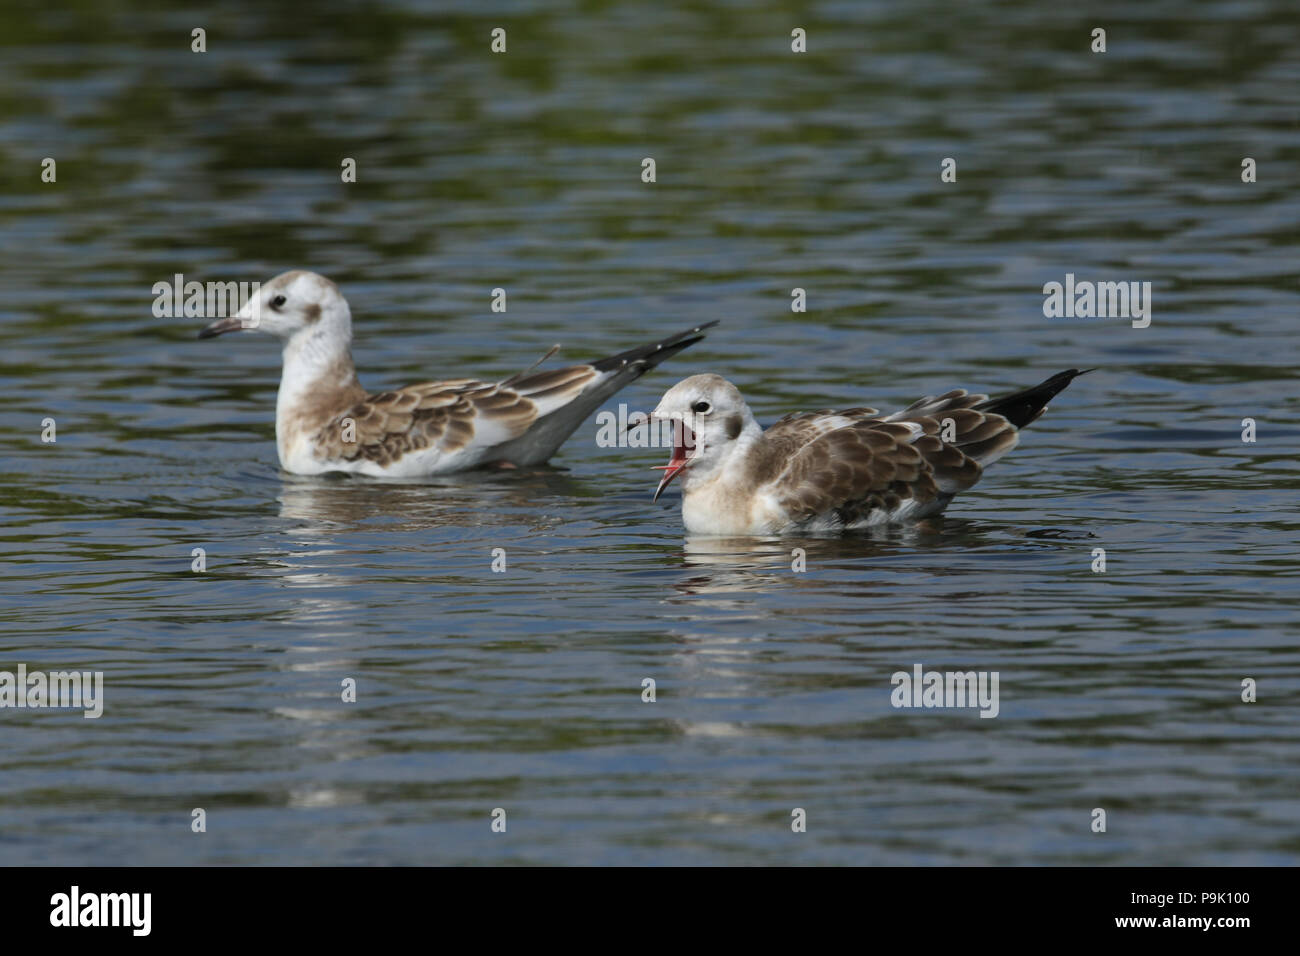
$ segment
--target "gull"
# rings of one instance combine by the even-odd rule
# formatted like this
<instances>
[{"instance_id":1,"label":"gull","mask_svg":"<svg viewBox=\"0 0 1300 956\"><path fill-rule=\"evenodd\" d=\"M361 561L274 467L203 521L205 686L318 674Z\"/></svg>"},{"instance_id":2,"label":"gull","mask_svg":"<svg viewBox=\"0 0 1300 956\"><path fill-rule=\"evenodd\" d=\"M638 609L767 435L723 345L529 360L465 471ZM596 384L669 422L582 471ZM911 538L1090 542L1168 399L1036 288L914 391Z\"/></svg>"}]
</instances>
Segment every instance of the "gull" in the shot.
<instances>
[{"instance_id":1,"label":"gull","mask_svg":"<svg viewBox=\"0 0 1300 956\"><path fill-rule=\"evenodd\" d=\"M651 417L675 421L672 456L655 493L655 501L672 480L681 476L683 524L693 534L743 536L855 530L890 523L906 523L941 513L957 493L967 490L981 478L984 468L1017 446L1020 429L1039 417L1052 399L1083 371L1072 369L1054 375L1040 384L996 399L959 389L921 399L904 410L883 416L867 407L790 414L764 431L734 385L717 374L694 375L669 388Z\"/></svg>"},{"instance_id":2,"label":"gull","mask_svg":"<svg viewBox=\"0 0 1300 956\"><path fill-rule=\"evenodd\" d=\"M709 322L654 343L587 364L537 372L536 367L556 352L558 345L528 370L494 383L465 378L422 383L370 395L359 383L351 355L351 313L347 302L333 281L314 273L300 270L283 273L270 281L234 315L213 322L197 333L200 339L250 329L275 335L283 342L283 368L276 409L276 442L282 469L303 476L341 472L377 477L411 478L447 474L482 467L520 467L545 463L599 404L662 361L703 339L702 331L718 323Z\"/></svg>"}]
</instances>

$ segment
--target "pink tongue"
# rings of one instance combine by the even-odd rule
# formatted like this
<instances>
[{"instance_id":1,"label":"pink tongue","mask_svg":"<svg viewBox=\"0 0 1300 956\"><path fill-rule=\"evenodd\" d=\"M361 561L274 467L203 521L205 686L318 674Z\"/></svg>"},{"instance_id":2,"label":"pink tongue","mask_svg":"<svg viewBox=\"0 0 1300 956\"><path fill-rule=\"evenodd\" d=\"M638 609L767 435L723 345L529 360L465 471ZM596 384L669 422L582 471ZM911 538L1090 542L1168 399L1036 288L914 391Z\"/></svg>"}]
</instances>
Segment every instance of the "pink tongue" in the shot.
<instances>
[{"instance_id":1,"label":"pink tongue","mask_svg":"<svg viewBox=\"0 0 1300 956\"><path fill-rule=\"evenodd\" d=\"M687 460L687 449L684 443L675 442L673 448L672 454L668 467L675 465L683 465Z\"/></svg>"},{"instance_id":2,"label":"pink tongue","mask_svg":"<svg viewBox=\"0 0 1300 956\"><path fill-rule=\"evenodd\" d=\"M678 423L674 425L673 436L674 443L670 460L667 465L651 467L661 470L671 470L683 466L688 460L688 442L693 448L694 442L694 435L684 424Z\"/></svg>"},{"instance_id":3,"label":"pink tongue","mask_svg":"<svg viewBox=\"0 0 1300 956\"><path fill-rule=\"evenodd\" d=\"M654 469L668 471L674 474L687 464L688 460L684 446L675 445L670 460L667 464L658 466L650 466Z\"/></svg>"},{"instance_id":4,"label":"pink tongue","mask_svg":"<svg viewBox=\"0 0 1300 956\"><path fill-rule=\"evenodd\" d=\"M660 466L651 466L657 470L664 470L663 475L654 496L655 501L670 482L685 468L689 461L684 437L675 436L672 455L668 464Z\"/></svg>"}]
</instances>

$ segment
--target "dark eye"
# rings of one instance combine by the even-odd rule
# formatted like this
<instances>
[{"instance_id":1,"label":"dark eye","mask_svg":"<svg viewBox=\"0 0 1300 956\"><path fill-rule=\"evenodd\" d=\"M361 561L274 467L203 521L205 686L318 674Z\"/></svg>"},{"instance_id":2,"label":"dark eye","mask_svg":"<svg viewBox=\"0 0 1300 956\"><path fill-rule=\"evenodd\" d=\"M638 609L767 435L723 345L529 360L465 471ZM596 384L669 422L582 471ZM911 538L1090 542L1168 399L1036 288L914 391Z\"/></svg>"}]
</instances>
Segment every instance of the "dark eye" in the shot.
<instances>
[{"instance_id":1,"label":"dark eye","mask_svg":"<svg viewBox=\"0 0 1300 956\"><path fill-rule=\"evenodd\" d=\"M691 407L693 412L698 413L708 413L711 407L709 402L705 401L701 401L694 403Z\"/></svg>"},{"instance_id":2,"label":"dark eye","mask_svg":"<svg viewBox=\"0 0 1300 956\"><path fill-rule=\"evenodd\" d=\"M272 308L278 310L286 303L286 297L282 294L274 297L271 302Z\"/></svg>"}]
</instances>

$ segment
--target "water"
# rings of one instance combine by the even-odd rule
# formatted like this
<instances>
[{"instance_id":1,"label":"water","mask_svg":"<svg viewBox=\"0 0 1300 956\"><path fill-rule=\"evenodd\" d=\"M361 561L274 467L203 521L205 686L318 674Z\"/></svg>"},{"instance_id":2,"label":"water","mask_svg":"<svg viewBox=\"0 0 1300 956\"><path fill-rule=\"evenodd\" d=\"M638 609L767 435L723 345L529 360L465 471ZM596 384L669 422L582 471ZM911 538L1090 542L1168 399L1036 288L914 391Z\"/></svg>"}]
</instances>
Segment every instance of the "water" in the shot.
<instances>
[{"instance_id":1,"label":"water","mask_svg":"<svg viewBox=\"0 0 1300 956\"><path fill-rule=\"evenodd\" d=\"M872 863L1294 864L1300 851L1297 445L1297 17L1269 4L1115 4L1069 19L1053 4L816 4L794 17L780 4L383 5L230 3L209 20L130 3L10 6L0 13L0 328L4 392L0 668L103 670L105 712L0 711L0 863ZM664 449L599 449L593 418L547 470L397 485L281 474L272 438L278 350L254 336L194 341L201 320L155 320L150 286L171 277L261 281L296 266L337 279L353 305L361 380L373 390L448 374L508 375L560 341L570 359L591 359L712 318L724 320L708 339L619 396L641 410L681 376L710 369L734 379L764 421L792 410L868 403L887 409L957 385L995 392L1033 383L1062 368L1094 366L938 526L865 538L714 541L684 535L675 497L649 502ZM1000 716L892 708L890 675L915 666L1000 673ZM1078 278L1153 283L1153 322L1043 318L1043 283ZM1092 23L1108 27L1108 53L1088 52ZM508 27L508 54L488 52L493 25ZM792 27L808 30L809 54L788 52ZM208 53L188 52L192 27L207 27ZM57 159L57 184L38 181L43 156ZM339 183L342 158L357 159L358 182ZM809 312L790 313L792 288L807 289ZM958 182L939 182L942 158L957 159ZM508 313L488 309L496 286L508 289ZM657 183L640 182L643 157L657 159ZM1240 181L1244 156L1257 160L1258 183ZM43 418L56 419L57 444L39 441ZM1106 834L1090 832L1094 807L1108 811ZM1258 681L1258 702L1241 702L1243 678ZM807 811L807 833L790 832L794 807ZM192 809L206 810L207 833L191 833Z\"/></svg>"}]
</instances>

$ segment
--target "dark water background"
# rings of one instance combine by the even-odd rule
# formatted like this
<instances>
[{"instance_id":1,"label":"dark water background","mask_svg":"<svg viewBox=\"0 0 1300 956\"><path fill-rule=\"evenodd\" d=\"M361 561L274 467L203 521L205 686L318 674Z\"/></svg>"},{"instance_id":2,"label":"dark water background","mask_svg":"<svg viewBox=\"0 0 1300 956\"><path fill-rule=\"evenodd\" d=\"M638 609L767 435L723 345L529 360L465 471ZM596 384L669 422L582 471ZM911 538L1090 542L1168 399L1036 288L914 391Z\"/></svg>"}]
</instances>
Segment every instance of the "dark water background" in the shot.
<instances>
[{"instance_id":1,"label":"dark water background","mask_svg":"<svg viewBox=\"0 0 1300 956\"><path fill-rule=\"evenodd\" d=\"M0 863L1295 863L1300 852L1297 296L1300 20L1292 4L820 3L326 3L226 3L200 11L118 2L7 3L0 13L0 443L0 668L103 670L106 713L0 710ZM708 319L724 320L709 340L621 394L642 410L679 377L711 369L736 380L762 418L837 404L895 407L951 386L1006 390L1073 366L1094 366L935 529L848 540L714 541L684 536L675 499L649 503L663 450L597 448L594 419L573 437L548 471L393 486L281 474L272 438L278 350L255 336L195 342L198 320L155 320L150 287L161 279L262 280L294 266L332 276L351 299L362 381L373 389L447 375L508 375L559 341L570 359L590 359ZM893 710L889 675L919 662L929 669L999 671L1001 716ZM1154 321L1043 318L1041 287L1065 276L1153 283ZM494 26L508 29L508 53L488 52ZM1108 53L1089 52L1092 27L1108 29ZM809 53L789 52L793 27L809 31ZM508 288L509 312L488 310L494 286ZM341 158L357 159L358 183L340 183ZM807 289L809 312L790 313L793 287ZM189 52L193 27L207 29L207 54ZM939 182L942 158L958 160L957 183ZM57 159L57 184L39 182L44 156ZM807 810L808 833L791 833L791 808ZM791 548L807 549L807 573L791 573ZM1090 832L1092 808L1108 810L1108 832ZM1258 161L1258 183L1241 182L1242 157ZM657 159L657 184L639 180L644 156ZM193 547L207 549L207 573L189 571ZM507 549L508 572L490 572L492 548ZM339 701L343 678L357 679L358 702ZM57 444L40 443L44 417L57 420ZM1258 703L1240 702L1245 677L1258 680ZM190 832L193 807L207 810L207 833ZM488 827L494 807L508 811L505 835ZM658 681L658 702L640 701L644 677ZM1242 443L1242 418L1257 420L1258 442ZM1107 572L1091 572L1093 548L1107 549Z\"/></svg>"}]
</instances>

